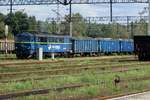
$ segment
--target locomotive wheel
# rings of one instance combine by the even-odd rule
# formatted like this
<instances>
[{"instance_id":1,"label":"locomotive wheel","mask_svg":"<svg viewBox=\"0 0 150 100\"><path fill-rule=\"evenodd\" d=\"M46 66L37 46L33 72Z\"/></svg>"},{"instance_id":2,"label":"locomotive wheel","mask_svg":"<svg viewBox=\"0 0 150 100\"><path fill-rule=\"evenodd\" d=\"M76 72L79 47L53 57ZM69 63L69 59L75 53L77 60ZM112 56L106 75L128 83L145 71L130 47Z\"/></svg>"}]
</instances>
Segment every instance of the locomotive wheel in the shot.
<instances>
[{"instance_id":1,"label":"locomotive wheel","mask_svg":"<svg viewBox=\"0 0 150 100\"><path fill-rule=\"evenodd\" d=\"M20 59L26 59L31 58L32 55L25 54L21 55L23 54L16 54L17 58Z\"/></svg>"},{"instance_id":2,"label":"locomotive wheel","mask_svg":"<svg viewBox=\"0 0 150 100\"><path fill-rule=\"evenodd\" d=\"M20 54L16 54L16 57L19 59L23 59L23 56Z\"/></svg>"}]
</instances>

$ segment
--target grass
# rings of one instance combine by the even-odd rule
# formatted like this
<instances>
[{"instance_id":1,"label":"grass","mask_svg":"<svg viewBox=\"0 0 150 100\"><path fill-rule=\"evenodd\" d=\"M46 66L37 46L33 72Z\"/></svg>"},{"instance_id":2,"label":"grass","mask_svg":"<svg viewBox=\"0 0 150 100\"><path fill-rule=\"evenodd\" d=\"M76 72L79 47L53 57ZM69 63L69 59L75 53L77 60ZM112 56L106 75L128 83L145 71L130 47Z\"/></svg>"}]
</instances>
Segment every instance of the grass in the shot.
<instances>
[{"instance_id":1,"label":"grass","mask_svg":"<svg viewBox=\"0 0 150 100\"><path fill-rule=\"evenodd\" d=\"M50 93L45 95L30 96L26 97L16 98L16 100L50 100L66 98L81 97L102 96L110 95L114 94L130 92L139 91L150 88L149 83L150 85L150 80L132 81L126 81L126 82L119 85L118 87L114 86L114 85L113 81L116 75L120 76L122 78L120 79L136 78L140 78L148 76L150 76L150 65L145 65L141 66L140 70L133 70L125 72L121 72L107 73L99 74L105 71L103 71L104 70L100 70L96 69L80 71L76 73L68 72L61 76L50 78L46 78L42 80L33 80L33 78L37 78L42 76L39 74L35 74L19 76L15 76L11 79L27 78L31 77L31 79L24 82L16 82L0 83L0 93L2 94L6 93L19 91L46 88L61 87L68 84L88 83L92 85L84 87L73 89L69 89L61 91L50 91ZM138 62L134 61L128 62L127 61L119 62L119 59L109 60L93 60L89 59L85 58L87 59L81 61L79 60L66 60L63 62L44 64L23 65L19 65L7 66L7 68L3 67L0 67L0 72L12 72L23 71L31 69L32 71L34 68L38 68L34 70L36 70L39 68L46 70L57 68L69 68L70 66L81 65L99 64L99 66L106 66L106 65L110 66L117 65L121 65L122 67L120 68L124 68L129 66L124 66L124 64L138 63L136 64L144 63L146 62ZM42 77L47 76L45 77L52 76L49 74L43 74ZM106 68L105 70L106 71L110 71L113 69L109 68ZM26 61L24 62L28 62L30 61ZM130 68L128 69L132 69L132 67ZM61 73L57 73L57 75L59 74ZM7 77L8 76L4 77L7 78Z\"/></svg>"},{"instance_id":2,"label":"grass","mask_svg":"<svg viewBox=\"0 0 150 100\"><path fill-rule=\"evenodd\" d=\"M3 60L12 59L12 58L16 60L16 55L14 54L1 54L0 52L0 60Z\"/></svg>"},{"instance_id":3,"label":"grass","mask_svg":"<svg viewBox=\"0 0 150 100\"><path fill-rule=\"evenodd\" d=\"M123 73L124 72L117 73L113 73L99 74L95 74L91 72L82 72L82 75L76 76L67 75L64 77L50 78L43 80L31 80L24 82L13 82L7 83L3 84L5 83L0 83L0 89L1 87L0 93L4 93L13 91L17 91L30 89L39 88L47 88L58 87L62 86L66 84L85 83L96 84L102 84L100 83L105 82L105 84L109 83L108 84L112 83L115 76L115 75L119 75L121 78L122 79L130 78L133 77L133 78L138 77L143 77L148 76L150 75L149 73L150 69L147 66L142 69L137 71L131 71Z\"/></svg>"},{"instance_id":4,"label":"grass","mask_svg":"<svg viewBox=\"0 0 150 100\"><path fill-rule=\"evenodd\" d=\"M146 80L138 82L138 85L137 82L132 81L127 83L128 87L129 88L121 87L116 87L112 84L111 83L109 84L105 84L105 86L101 87L103 86L97 85L92 85L88 87L84 87L76 89L72 89L72 90L70 89L62 91L63 92L51 91L49 94L45 95L41 95L25 97L18 98L15 100L33 100L37 99L42 100L53 100L58 99L60 100L64 98L68 98L68 100L71 100L71 98L84 97L84 96L86 97L90 97L101 96L101 97L110 95L119 94L130 92L136 92L143 91L143 89L145 89L150 88L149 83L150 85L150 81L149 80ZM88 100L86 99L81 99L84 100Z\"/></svg>"}]
</instances>

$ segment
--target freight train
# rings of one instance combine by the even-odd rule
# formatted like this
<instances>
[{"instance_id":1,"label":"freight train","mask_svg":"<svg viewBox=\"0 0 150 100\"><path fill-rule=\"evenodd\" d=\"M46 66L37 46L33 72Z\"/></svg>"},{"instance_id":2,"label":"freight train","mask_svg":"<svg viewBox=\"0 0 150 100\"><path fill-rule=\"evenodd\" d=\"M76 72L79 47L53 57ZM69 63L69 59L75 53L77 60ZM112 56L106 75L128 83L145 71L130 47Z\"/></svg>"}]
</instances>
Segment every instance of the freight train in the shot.
<instances>
[{"instance_id":1,"label":"freight train","mask_svg":"<svg viewBox=\"0 0 150 100\"><path fill-rule=\"evenodd\" d=\"M113 53L133 53L134 49L134 45L133 40L129 39L118 39L92 38L88 38L80 39L74 38L67 36L53 36L45 34L37 33L39 34L35 33L23 32L24 33L17 34L15 38L15 46L16 56L19 58L28 58L35 57L36 53L36 50L39 48L43 48L43 55L48 55L52 53L55 53L56 55L65 56L72 56L77 55L77 54L81 56L92 55L110 54Z\"/></svg>"}]
</instances>

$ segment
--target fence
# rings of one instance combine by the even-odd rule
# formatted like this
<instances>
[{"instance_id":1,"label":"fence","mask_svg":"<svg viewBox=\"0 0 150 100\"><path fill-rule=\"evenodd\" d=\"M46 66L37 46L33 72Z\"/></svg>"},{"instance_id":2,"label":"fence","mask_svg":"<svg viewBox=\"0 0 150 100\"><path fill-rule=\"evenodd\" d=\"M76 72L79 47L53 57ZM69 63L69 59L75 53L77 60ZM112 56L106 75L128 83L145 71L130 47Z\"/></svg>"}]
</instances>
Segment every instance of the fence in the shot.
<instances>
[{"instance_id":1,"label":"fence","mask_svg":"<svg viewBox=\"0 0 150 100\"><path fill-rule=\"evenodd\" d=\"M14 46L14 41L11 41L9 40L7 41L7 44L6 43L4 40L0 40L0 53L5 53L5 51L7 49L8 53L13 53L15 49L15 46ZM7 45L7 46L6 46Z\"/></svg>"}]
</instances>

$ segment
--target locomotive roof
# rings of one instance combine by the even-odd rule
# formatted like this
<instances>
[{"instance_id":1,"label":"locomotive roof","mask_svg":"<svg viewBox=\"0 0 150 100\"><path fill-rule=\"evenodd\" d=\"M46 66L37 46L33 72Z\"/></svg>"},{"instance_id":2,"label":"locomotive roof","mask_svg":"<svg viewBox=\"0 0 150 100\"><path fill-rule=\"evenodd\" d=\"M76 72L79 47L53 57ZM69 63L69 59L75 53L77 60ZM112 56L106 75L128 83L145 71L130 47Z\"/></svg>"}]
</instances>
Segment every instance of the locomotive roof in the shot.
<instances>
[{"instance_id":1,"label":"locomotive roof","mask_svg":"<svg viewBox=\"0 0 150 100\"><path fill-rule=\"evenodd\" d=\"M67 36L62 36L58 35L60 36L55 35L51 35L46 32L23 32L16 35L17 36L28 36L33 37L31 36L44 37L71 37L66 35Z\"/></svg>"}]
</instances>

